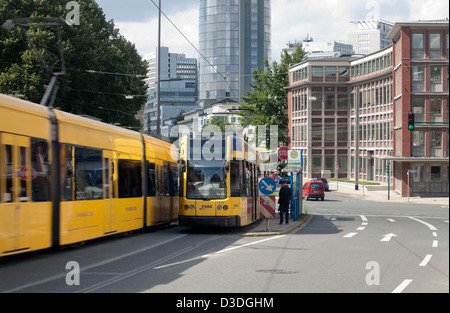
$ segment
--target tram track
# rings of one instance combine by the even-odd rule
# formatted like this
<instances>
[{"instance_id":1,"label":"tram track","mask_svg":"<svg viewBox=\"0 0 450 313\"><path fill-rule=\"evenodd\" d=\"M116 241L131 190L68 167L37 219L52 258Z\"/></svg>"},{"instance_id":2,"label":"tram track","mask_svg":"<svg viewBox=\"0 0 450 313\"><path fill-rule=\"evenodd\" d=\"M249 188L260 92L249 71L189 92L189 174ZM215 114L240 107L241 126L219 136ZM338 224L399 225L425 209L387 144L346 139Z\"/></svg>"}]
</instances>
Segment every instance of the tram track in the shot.
<instances>
[{"instance_id":1,"label":"tram track","mask_svg":"<svg viewBox=\"0 0 450 313\"><path fill-rule=\"evenodd\" d=\"M153 268L163 263L192 251L203 246L221 238L225 233L225 232L212 237L211 237L199 242L193 244L186 248L168 255L160 258L143 266L141 266L125 273L122 273L117 276L96 284L84 289L76 292L79 293L88 293L93 292L107 286L111 285L124 279L126 279L145 271ZM94 267L90 267L89 269L96 268ZM181 236L186 236L185 234Z\"/></svg>"}]
</instances>

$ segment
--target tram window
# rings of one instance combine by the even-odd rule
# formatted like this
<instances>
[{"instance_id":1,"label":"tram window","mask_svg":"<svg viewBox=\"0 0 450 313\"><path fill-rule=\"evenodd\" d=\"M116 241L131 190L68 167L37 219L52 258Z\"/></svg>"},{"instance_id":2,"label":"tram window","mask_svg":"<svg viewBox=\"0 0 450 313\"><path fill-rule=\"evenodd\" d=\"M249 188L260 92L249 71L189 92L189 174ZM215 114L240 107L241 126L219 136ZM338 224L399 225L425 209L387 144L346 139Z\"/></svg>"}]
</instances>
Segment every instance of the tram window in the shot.
<instances>
[{"instance_id":1,"label":"tram window","mask_svg":"<svg viewBox=\"0 0 450 313\"><path fill-rule=\"evenodd\" d=\"M153 197L156 195L156 172L155 163L148 163L148 196Z\"/></svg>"},{"instance_id":2,"label":"tram window","mask_svg":"<svg viewBox=\"0 0 450 313\"><path fill-rule=\"evenodd\" d=\"M27 184L28 180L27 176L29 171L27 171L28 166L27 161L27 148L25 147L20 147L20 155L19 153L20 161L19 159L20 167L20 173L25 172L25 174L20 174L20 176L25 178L20 178L20 190L19 201L22 202L26 202L30 200L30 199L27 194Z\"/></svg>"},{"instance_id":3,"label":"tram window","mask_svg":"<svg viewBox=\"0 0 450 313\"><path fill-rule=\"evenodd\" d=\"M5 145L6 171L6 191L4 195L3 196L3 201L8 203L13 202L13 174L12 153L12 146L10 145Z\"/></svg>"},{"instance_id":4,"label":"tram window","mask_svg":"<svg viewBox=\"0 0 450 313\"><path fill-rule=\"evenodd\" d=\"M73 147L66 144L61 144L61 156L60 158L62 163L60 168L61 174L61 182L62 186L61 195L63 201L73 201L73 172L74 174L73 165Z\"/></svg>"},{"instance_id":5,"label":"tram window","mask_svg":"<svg viewBox=\"0 0 450 313\"><path fill-rule=\"evenodd\" d=\"M176 164L171 164L169 169L170 171L170 175L172 184L171 193L170 195L173 196L177 196L179 193L179 184L178 173L178 169Z\"/></svg>"},{"instance_id":6,"label":"tram window","mask_svg":"<svg viewBox=\"0 0 450 313\"><path fill-rule=\"evenodd\" d=\"M232 160L230 163L230 188L231 196L234 197L239 197L240 195L241 181L240 176L241 178L241 173L240 164L243 164L242 163L238 161Z\"/></svg>"},{"instance_id":7,"label":"tram window","mask_svg":"<svg viewBox=\"0 0 450 313\"><path fill-rule=\"evenodd\" d=\"M123 198L142 197L142 189L141 166L141 162L132 160L119 160L118 168L119 190L119 198Z\"/></svg>"},{"instance_id":8,"label":"tram window","mask_svg":"<svg viewBox=\"0 0 450 313\"><path fill-rule=\"evenodd\" d=\"M36 177L32 181L32 202L42 202L50 200L50 189L49 191L50 183L49 167L48 154L49 150L47 141L40 139L31 138L31 168L36 172Z\"/></svg>"},{"instance_id":9,"label":"tram window","mask_svg":"<svg viewBox=\"0 0 450 313\"><path fill-rule=\"evenodd\" d=\"M170 188L171 190L170 185L169 168L168 164L164 164L164 168L163 166L164 171L163 175L164 183L164 194L165 196L169 196L171 195Z\"/></svg>"},{"instance_id":10,"label":"tram window","mask_svg":"<svg viewBox=\"0 0 450 313\"><path fill-rule=\"evenodd\" d=\"M102 155L101 151L85 148L81 148L75 147L75 200L88 200L103 199L103 184Z\"/></svg>"}]
</instances>

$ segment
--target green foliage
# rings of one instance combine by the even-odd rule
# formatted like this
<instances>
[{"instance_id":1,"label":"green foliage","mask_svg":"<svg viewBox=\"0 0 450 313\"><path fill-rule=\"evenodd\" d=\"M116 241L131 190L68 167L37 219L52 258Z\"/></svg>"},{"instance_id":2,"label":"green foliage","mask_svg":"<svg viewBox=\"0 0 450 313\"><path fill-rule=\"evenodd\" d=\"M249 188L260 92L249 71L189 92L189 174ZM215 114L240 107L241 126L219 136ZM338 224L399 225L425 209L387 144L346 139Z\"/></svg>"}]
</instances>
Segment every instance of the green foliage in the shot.
<instances>
[{"instance_id":1,"label":"green foliage","mask_svg":"<svg viewBox=\"0 0 450 313\"><path fill-rule=\"evenodd\" d=\"M265 70L260 68L253 72L252 92L248 92L241 107L243 110L240 114L245 120L250 111L250 117L247 123L254 126L263 125L274 125L278 126L278 139L280 144L287 144L288 123L287 106L287 92L284 87L289 86L289 65L301 62L305 58L306 54L299 44L296 50L291 56L286 51L282 54L280 64L274 60L271 64L268 60L265 60ZM267 133L267 146L269 146L269 141L270 137ZM267 131L270 132L270 127L266 127Z\"/></svg>"},{"instance_id":2,"label":"green foliage","mask_svg":"<svg viewBox=\"0 0 450 313\"><path fill-rule=\"evenodd\" d=\"M113 21L107 21L102 10L94 0L76 0L80 7L80 25L62 26L63 51L67 69L67 74L60 86L54 106L71 113L94 116L108 123L119 123L123 126L140 127L140 122L133 117L140 110L147 100L145 79L148 64L139 55L134 45L125 39L115 27ZM16 27L10 31L0 29L0 94L22 94L28 100L39 104L50 78L45 72L39 60L20 29ZM56 17L65 18L70 11L66 9L67 0L0 0L0 25L9 19L25 17ZM53 72L61 72L55 28L49 27L27 27L27 33ZM125 99L125 95L138 95L131 99Z\"/></svg>"}]
</instances>

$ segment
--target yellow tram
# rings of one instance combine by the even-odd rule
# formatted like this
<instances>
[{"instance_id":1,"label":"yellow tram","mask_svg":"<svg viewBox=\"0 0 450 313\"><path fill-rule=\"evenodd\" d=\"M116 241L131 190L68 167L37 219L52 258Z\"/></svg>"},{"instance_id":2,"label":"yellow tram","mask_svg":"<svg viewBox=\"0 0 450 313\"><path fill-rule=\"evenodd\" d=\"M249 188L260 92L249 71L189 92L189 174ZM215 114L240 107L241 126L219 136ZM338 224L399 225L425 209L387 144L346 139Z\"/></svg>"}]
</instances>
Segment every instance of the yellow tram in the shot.
<instances>
[{"instance_id":1,"label":"yellow tram","mask_svg":"<svg viewBox=\"0 0 450 313\"><path fill-rule=\"evenodd\" d=\"M259 219L260 213L258 190L258 178L260 174L259 167L261 161L256 150L251 147L242 138L230 135L218 140L197 140L184 136L180 141L180 195L179 226L207 226L236 227L248 225Z\"/></svg>"},{"instance_id":2,"label":"yellow tram","mask_svg":"<svg viewBox=\"0 0 450 313\"><path fill-rule=\"evenodd\" d=\"M177 160L172 158L169 143L135 132L0 94L0 256L10 255L62 245L67 245L105 236L131 231L149 226L176 221L178 216L178 175Z\"/></svg>"}]
</instances>

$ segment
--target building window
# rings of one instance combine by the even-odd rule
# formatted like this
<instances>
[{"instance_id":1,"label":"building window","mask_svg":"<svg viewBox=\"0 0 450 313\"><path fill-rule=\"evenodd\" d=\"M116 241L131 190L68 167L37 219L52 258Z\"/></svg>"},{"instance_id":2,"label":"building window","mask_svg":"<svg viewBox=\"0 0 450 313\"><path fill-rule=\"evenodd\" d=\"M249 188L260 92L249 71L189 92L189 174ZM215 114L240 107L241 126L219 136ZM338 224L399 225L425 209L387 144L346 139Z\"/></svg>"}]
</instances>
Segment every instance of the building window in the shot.
<instances>
[{"instance_id":1,"label":"building window","mask_svg":"<svg viewBox=\"0 0 450 313\"><path fill-rule=\"evenodd\" d=\"M414 168L416 172L414 174L413 172L412 178L414 183L420 183L424 182L424 166L415 166Z\"/></svg>"},{"instance_id":2,"label":"building window","mask_svg":"<svg viewBox=\"0 0 450 313\"><path fill-rule=\"evenodd\" d=\"M424 35L421 33L414 33L416 34L412 34L412 57L414 58L418 58L423 59L424 57Z\"/></svg>"},{"instance_id":3,"label":"building window","mask_svg":"<svg viewBox=\"0 0 450 313\"><path fill-rule=\"evenodd\" d=\"M443 90L442 77L442 67L440 66L432 66L434 65L430 66L430 91L433 92L442 92Z\"/></svg>"},{"instance_id":4,"label":"building window","mask_svg":"<svg viewBox=\"0 0 450 313\"><path fill-rule=\"evenodd\" d=\"M413 131L412 138L413 143L412 148L412 156L415 157L424 157L425 155L425 144L424 146L425 132L423 131Z\"/></svg>"},{"instance_id":5,"label":"building window","mask_svg":"<svg viewBox=\"0 0 450 313\"><path fill-rule=\"evenodd\" d=\"M313 157L312 160L312 173L320 173L321 171L321 162L322 158L320 157Z\"/></svg>"},{"instance_id":6,"label":"building window","mask_svg":"<svg viewBox=\"0 0 450 313\"><path fill-rule=\"evenodd\" d=\"M441 166L431 166L431 182L441 182Z\"/></svg>"},{"instance_id":7,"label":"building window","mask_svg":"<svg viewBox=\"0 0 450 313\"><path fill-rule=\"evenodd\" d=\"M339 77L344 78L348 78L350 73L348 67L339 67Z\"/></svg>"},{"instance_id":8,"label":"building window","mask_svg":"<svg viewBox=\"0 0 450 313\"><path fill-rule=\"evenodd\" d=\"M327 80L332 80L334 79L335 81L336 75L336 67L326 67L326 76Z\"/></svg>"},{"instance_id":9,"label":"building window","mask_svg":"<svg viewBox=\"0 0 450 313\"><path fill-rule=\"evenodd\" d=\"M418 121L425 121L425 101L424 97L420 97L414 96L412 102L412 111L415 115L415 120Z\"/></svg>"},{"instance_id":10,"label":"building window","mask_svg":"<svg viewBox=\"0 0 450 313\"><path fill-rule=\"evenodd\" d=\"M425 84L424 83L424 70L425 70L424 66L412 66L412 87L413 91L424 91Z\"/></svg>"},{"instance_id":11,"label":"building window","mask_svg":"<svg viewBox=\"0 0 450 313\"><path fill-rule=\"evenodd\" d=\"M312 72L313 78L323 78L323 67L312 67Z\"/></svg>"},{"instance_id":12,"label":"building window","mask_svg":"<svg viewBox=\"0 0 450 313\"><path fill-rule=\"evenodd\" d=\"M443 156L442 151L442 131L440 130L431 130L430 133L430 156L433 157L441 157Z\"/></svg>"},{"instance_id":13,"label":"building window","mask_svg":"<svg viewBox=\"0 0 450 313\"><path fill-rule=\"evenodd\" d=\"M429 52L431 60L432 59L439 59L442 57L441 44L441 37L439 33L431 33L429 36L430 52Z\"/></svg>"},{"instance_id":14,"label":"building window","mask_svg":"<svg viewBox=\"0 0 450 313\"><path fill-rule=\"evenodd\" d=\"M430 102L430 121L433 122L443 122L442 109L442 98L440 97L431 97Z\"/></svg>"}]
</instances>

